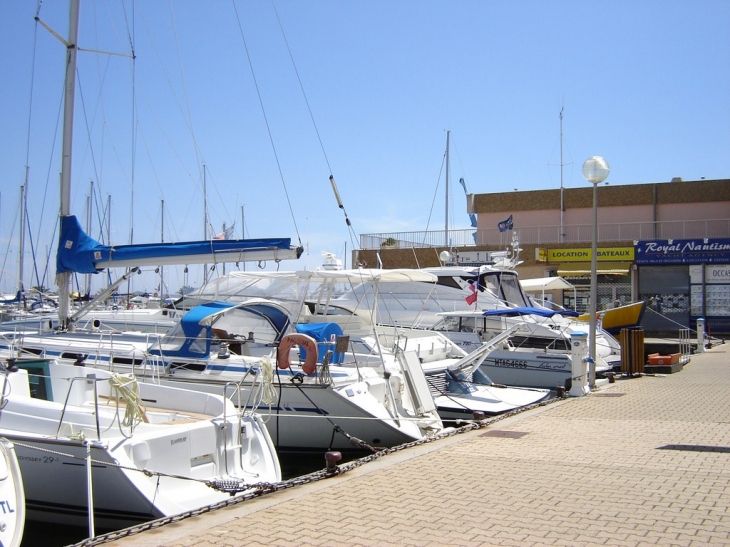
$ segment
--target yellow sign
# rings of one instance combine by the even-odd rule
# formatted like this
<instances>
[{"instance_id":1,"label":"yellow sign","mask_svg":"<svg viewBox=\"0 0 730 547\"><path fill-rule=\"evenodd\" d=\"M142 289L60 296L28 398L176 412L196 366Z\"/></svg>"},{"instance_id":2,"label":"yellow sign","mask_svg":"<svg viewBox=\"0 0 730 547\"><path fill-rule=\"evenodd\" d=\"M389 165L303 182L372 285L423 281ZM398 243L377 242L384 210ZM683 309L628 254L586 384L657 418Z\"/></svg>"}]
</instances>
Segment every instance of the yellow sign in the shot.
<instances>
[{"instance_id":1,"label":"yellow sign","mask_svg":"<svg viewBox=\"0 0 730 547\"><path fill-rule=\"evenodd\" d=\"M592 252L590 248L584 249L580 248L574 249L547 249L547 262L583 262L591 260L592 256ZM634 261L634 247L618 247L616 248L597 248L597 261Z\"/></svg>"}]
</instances>

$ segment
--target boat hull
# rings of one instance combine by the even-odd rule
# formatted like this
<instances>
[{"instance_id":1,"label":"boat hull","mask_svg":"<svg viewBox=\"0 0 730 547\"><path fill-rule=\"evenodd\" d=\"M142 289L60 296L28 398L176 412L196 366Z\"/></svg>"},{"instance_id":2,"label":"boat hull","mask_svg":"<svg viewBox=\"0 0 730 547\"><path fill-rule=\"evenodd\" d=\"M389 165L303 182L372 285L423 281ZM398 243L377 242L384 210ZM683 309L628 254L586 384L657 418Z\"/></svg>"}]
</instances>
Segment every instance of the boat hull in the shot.
<instances>
[{"instance_id":1,"label":"boat hull","mask_svg":"<svg viewBox=\"0 0 730 547\"><path fill-rule=\"evenodd\" d=\"M276 393L271 404L263 403L253 407L249 402L255 399L255 387L241 385L240 398L242 405L260 415L278 452L325 452L332 449L344 452L362 450L362 446L358 446L349 440L353 437L375 447L391 447L421 439L424 435L423 429L424 420L415 418L408 420L402 417L395 419L373 395L373 390L380 386L385 389L381 378L371 378L366 382L354 382L338 387L327 384L303 384L291 383L291 374L286 374L274 385ZM162 384L203 392L222 393L226 380L209 379L205 381L177 374L159 379Z\"/></svg>"},{"instance_id":2,"label":"boat hull","mask_svg":"<svg viewBox=\"0 0 730 547\"><path fill-rule=\"evenodd\" d=\"M24 480L27 520L84 527L89 523L86 457L86 447L79 443L72 443L51 439L38 442L20 435L6 435L15 445ZM125 470L115 465L112 455L104 449L92 448L92 476L94 507L94 525L99 530L116 530L165 516L151 500L144 496Z\"/></svg>"},{"instance_id":3,"label":"boat hull","mask_svg":"<svg viewBox=\"0 0 730 547\"><path fill-rule=\"evenodd\" d=\"M646 306L646 301L642 301L614 308L610 308L597 313L597 319L600 320L601 328L613 335L619 334L623 328L631 328L640 326L641 322ZM589 314L582 314L577 319L587 323L590 317Z\"/></svg>"},{"instance_id":4,"label":"boat hull","mask_svg":"<svg viewBox=\"0 0 730 547\"><path fill-rule=\"evenodd\" d=\"M570 388L570 382L572 375L572 362L569 355L544 353L539 353L505 350L493 350L487 357L479 368L481 372L487 375L494 383L515 386L552 389L559 387Z\"/></svg>"},{"instance_id":5,"label":"boat hull","mask_svg":"<svg viewBox=\"0 0 730 547\"><path fill-rule=\"evenodd\" d=\"M26 513L24 486L16 451L14 446L7 438L0 438L0 498L1 502L0 507L0 546L7 547L20 547L23 537Z\"/></svg>"}]
</instances>

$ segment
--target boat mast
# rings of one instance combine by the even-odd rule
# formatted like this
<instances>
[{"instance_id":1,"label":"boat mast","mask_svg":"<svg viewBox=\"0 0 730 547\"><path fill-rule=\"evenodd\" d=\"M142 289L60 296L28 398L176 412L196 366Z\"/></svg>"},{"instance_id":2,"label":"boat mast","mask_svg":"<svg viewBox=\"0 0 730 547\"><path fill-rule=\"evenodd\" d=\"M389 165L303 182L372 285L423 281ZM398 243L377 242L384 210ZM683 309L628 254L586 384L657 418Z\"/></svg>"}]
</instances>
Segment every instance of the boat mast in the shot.
<instances>
[{"instance_id":1,"label":"boat mast","mask_svg":"<svg viewBox=\"0 0 730 547\"><path fill-rule=\"evenodd\" d=\"M79 0L72 0L70 4L69 27L68 38L65 44L67 49L66 60L62 148L62 157L60 195L60 222L62 218L70 215L70 194L72 151L73 125L77 55L77 48L79 13ZM59 292L59 328L65 330L69 325L69 316L70 308L69 293L71 276L70 272L57 273L57 284ZM59 239L59 246L63 244Z\"/></svg>"},{"instance_id":2,"label":"boat mast","mask_svg":"<svg viewBox=\"0 0 730 547\"><path fill-rule=\"evenodd\" d=\"M203 163L203 207L204 211L203 220L203 240L208 240L208 229L207 231L208 224L207 201L206 173L206 167ZM207 264L203 264L203 286L207 285Z\"/></svg>"},{"instance_id":3,"label":"boat mast","mask_svg":"<svg viewBox=\"0 0 730 547\"><path fill-rule=\"evenodd\" d=\"M560 119L560 241L563 242L565 237L564 222L564 212L565 211L564 200L563 167L564 166L563 159L563 110L562 106L559 117Z\"/></svg>"},{"instance_id":4,"label":"boat mast","mask_svg":"<svg viewBox=\"0 0 730 547\"><path fill-rule=\"evenodd\" d=\"M162 302L164 287L164 265L160 265L159 269L160 277L159 281L160 285L159 296ZM161 201L161 243L164 243L164 198Z\"/></svg>"},{"instance_id":5,"label":"boat mast","mask_svg":"<svg viewBox=\"0 0 730 547\"><path fill-rule=\"evenodd\" d=\"M93 181L90 181L89 195L87 198L87 211L86 228L87 234L92 234L92 220L93 216L92 212L93 204L93 189L94 185ZM91 274L87 274L85 277L85 293L87 297L90 295L91 287Z\"/></svg>"},{"instance_id":6,"label":"boat mast","mask_svg":"<svg viewBox=\"0 0 730 547\"><path fill-rule=\"evenodd\" d=\"M24 259L25 231L26 219L25 219L27 195L26 188L27 183L20 186L20 223L19 227L20 231L18 266L18 297L19 295L17 306L20 311L23 307L23 296L24 288L23 284L24 268Z\"/></svg>"},{"instance_id":7,"label":"boat mast","mask_svg":"<svg viewBox=\"0 0 730 547\"><path fill-rule=\"evenodd\" d=\"M245 232L244 213L244 205L241 205L241 238L245 240ZM246 263L244 260L243 265L243 271L246 271Z\"/></svg>"},{"instance_id":8,"label":"boat mast","mask_svg":"<svg viewBox=\"0 0 730 547\"><path fill-rule=\"evenodd\" d=\"M445 237L445 241L444 243L446 247L449 247L448 227L449 209L449 149L450 131L447 130L446 149L445 164L446 162L445 190L445 231L444 233Z\"/></svg>"}]
</instances>

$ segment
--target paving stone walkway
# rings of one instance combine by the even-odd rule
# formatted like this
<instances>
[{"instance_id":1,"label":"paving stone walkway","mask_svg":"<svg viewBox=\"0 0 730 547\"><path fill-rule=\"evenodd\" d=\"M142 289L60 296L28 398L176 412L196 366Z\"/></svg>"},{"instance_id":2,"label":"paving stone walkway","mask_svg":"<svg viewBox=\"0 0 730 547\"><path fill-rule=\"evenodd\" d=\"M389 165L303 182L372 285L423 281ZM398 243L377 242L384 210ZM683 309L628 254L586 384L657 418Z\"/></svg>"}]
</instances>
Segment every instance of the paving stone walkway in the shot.
<instances>
[{"instance_id":1,"label":"paving stone walkway","mask_svg":"<svg viewBox=\"0 0 730 547\"><path fill-rule=\"evenodd\" d=\"M375 547L400 546L624 546L628 547L730 545L730 345L724 344L694 356L678 374L621 378L582 398L568 399L516 415L485 428L393 453L338 476L290 489L107 543L116 547L309 546Z\"/></svg>"}]
</instances>

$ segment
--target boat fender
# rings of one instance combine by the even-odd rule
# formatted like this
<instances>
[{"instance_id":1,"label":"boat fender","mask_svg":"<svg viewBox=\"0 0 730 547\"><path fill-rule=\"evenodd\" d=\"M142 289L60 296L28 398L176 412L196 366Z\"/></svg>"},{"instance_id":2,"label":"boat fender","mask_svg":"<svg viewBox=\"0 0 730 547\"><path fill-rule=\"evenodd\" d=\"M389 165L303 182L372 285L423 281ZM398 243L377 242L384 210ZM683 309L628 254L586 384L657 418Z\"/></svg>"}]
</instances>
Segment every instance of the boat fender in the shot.
<instances>
[{"instance_id":1,"label":"boat fender","mask_svg":"<svg viewBox=\"0 0 730 547\"><path fill-rule=\"evenodd\" d=\"M284 336L281 341L277 351L277 360L278 368L285 369L291 367L290 350L296 345L302 346L306 352L305 362L301 366L304 373L311 374L316 370L316 366L318 355L316 341L311 337L307 335L298 333L291 333Z\"/></svg>"}]
</instances>

